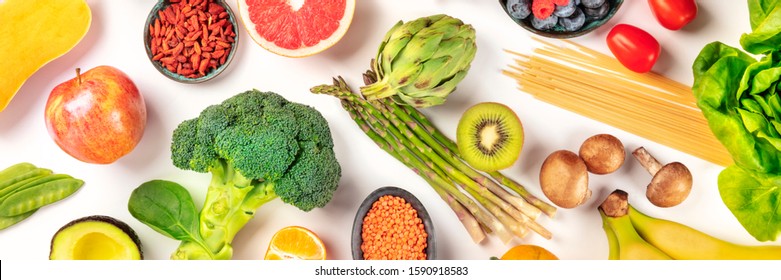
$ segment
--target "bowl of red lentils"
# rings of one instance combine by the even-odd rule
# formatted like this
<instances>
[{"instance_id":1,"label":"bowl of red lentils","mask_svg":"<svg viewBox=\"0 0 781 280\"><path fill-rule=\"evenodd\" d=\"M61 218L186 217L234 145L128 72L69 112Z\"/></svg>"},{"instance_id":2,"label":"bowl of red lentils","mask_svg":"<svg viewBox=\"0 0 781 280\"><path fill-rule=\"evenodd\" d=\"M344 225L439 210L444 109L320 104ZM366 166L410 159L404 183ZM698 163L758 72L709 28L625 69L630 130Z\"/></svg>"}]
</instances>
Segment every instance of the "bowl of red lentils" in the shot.
<instances>
[{"instance_id":1,"label":"bowl of red lentils","mask_svg":"<svg viewBox=\"0 0 781 280\"><path fill-rule=\"evenodd\" d=\"M147 54L154 67L165 76L175 81L186 83L198 83L208 81L223 72L233 59L239 41L236 17L230 7L222 0L160 0L152 9L147 18L144 30L144 43Z\"/></svg>"},{"instance_id":2,"label":"bowl of red lentils","mask_svg":"<svg viewBox=\"0 0 781 280\"><path fill-rule=\"evenodd\" d=\"M359 207L354 220L352 232L352 254L354 260L431 260L436 258L434 234L434 229L429 215L422 203L411 193L399 187L386 186L378 189L369 194Z\"/></svg>"}]
</instances>

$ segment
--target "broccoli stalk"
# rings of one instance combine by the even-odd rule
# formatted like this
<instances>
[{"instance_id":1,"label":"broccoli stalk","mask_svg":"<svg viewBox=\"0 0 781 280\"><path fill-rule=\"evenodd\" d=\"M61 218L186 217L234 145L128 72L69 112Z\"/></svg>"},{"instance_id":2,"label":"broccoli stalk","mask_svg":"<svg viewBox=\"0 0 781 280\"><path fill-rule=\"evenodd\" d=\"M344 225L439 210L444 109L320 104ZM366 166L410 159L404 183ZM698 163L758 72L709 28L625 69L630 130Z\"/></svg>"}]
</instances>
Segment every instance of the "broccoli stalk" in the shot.
<instances>
[{"instance_id":1,"label":"broccoli stalk","mask_svg":"<svg viewBox=\"0 0 781 280\"><path fill-rule=\"evenodd\" d=\"M176 259L230 259L233 253L231 242L240 229L244 227L253 217L256 210L265 203L278 198L274 191L274 182L254 183L236 172L231 165L224 162L211 169L212 179L207 192L204 207L200 213L200 233L203 239L199 242L189 241L183 241L171 258Z\"/></svg>"},{"instance_id":2,"label":"broccoli stalk","mask_svg":"<svg viewBox=\"0 0 781 280\"><path fill-rule=\"evenodd\" d=\"M313 108L287 100L275 93L252 90L234 96L217 105L208 106L197 118L184 121L174 130L171 148L173 164L180 169L212 174L204 205L197 217L191 232L174 231L186 227L190 223L180 221L172 222L170 218L160 216L189 218L173 206L187 205L181 201L191 199L187 191L152 189L157 185L161 188L173 188L171 184L153 184L146 189L138 188L131 197L129 208L135 217L159 232L182 242L176 252L171 255L172 259L230 259L232 255L232 239L252 218L259 207L277 198L304 211L325 206L331 200L341 175L341 169L333 151L333 144L328 124L321 114ZM182 193L189 197L168 202L155 193ZM160 214L144 207L150 205L163 206Z\"/></svg>"}]
</instances>

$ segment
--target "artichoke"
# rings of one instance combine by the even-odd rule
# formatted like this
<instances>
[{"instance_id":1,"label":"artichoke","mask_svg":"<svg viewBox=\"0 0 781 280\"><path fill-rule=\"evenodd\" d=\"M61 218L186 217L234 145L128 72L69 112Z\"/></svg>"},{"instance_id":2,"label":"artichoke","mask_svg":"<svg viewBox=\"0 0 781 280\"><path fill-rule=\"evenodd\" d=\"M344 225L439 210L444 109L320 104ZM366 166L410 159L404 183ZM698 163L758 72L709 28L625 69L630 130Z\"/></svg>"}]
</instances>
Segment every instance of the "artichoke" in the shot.
<instances>
[{"instance_id":1,"label":"artichoke","mask_svg":"<svg viewBox=\"0 0 781 280\"><path fill-rule=\"evenodd\" d=\"M441 14L421 18L405 23L400 21L389 30L379 48L376 59L372 67L377 76L377 82L360 88L363 95L370 100L396 96L401 101L418 108L428 107L444 103L447 96L455 90L456 86L465 76L476 53L475 34L473 27L456 18Z\"/></svg>"}]
</instances>

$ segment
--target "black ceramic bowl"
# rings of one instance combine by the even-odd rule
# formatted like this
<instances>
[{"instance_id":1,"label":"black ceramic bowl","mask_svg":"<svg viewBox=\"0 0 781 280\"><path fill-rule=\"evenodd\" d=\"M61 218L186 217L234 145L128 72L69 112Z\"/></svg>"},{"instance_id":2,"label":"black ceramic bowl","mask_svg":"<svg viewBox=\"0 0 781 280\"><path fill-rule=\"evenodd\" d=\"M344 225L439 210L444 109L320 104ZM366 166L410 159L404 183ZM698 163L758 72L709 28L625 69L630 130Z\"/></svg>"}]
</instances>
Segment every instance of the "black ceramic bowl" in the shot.
<instances>
[{"instance_id":1,"label":"black ceramic bowl","mask_svg":"<svg viewBox=\"0 0 781 280\"><path fill-rule=\"evenodd\" d=\"M531 23L532 14L521 20L516 19L511 16L506 6L508 0L498 0L501 7L511 20L515 21L518 25L530 32L541 36L558 39L564 39L576 37L584 35L603 25L613 17L623 3L623 0L606 0L610 6L607 15L600 19L591 21L587 20L583 26L578 30L574 31L566 31L558 25L549 30L539 30L534 28Z\"/></svg>"},{"instance_id":2,"label":"black ceramic bowl","mask_svg":"<svg viewBox=\"0 0 781 280\"><path fill-rule=\"evenodd\" d=\"M204 82L212 79L224 71L228 66L232 60L238 47L239 39L237 20L230 6L223 0L216 0L215 3L223 6L228 15L228 22L233 25L233 32L235 33L234 42L231 43L230 51L224 63L216 68L209 71L203 76L195 78L190 78L170 71L159 62L153 59L152 50L150 46L150 25L154 24L155 19L159 18L158 12L170 5L170 1L166 0L159 0L150 12L145 23L144 31L143 35L145 48L149 60L158 71L168 78L175 81L185 83L192 84Z\"/></svg>"},{"instance_id":3,"label":"black ceramic bowl","mask_svg":"<svg viewBox=\"0 0 781 280\"><path fill-rule=\"evenodd\" d=\"M417 211L418 217L422 220L427 236L427 240L426 255L428 260L432 260L436 258L436 251L435 234L432 222L428 213L423 205L414 195L407 191L397 187L387 186L378 189L369 194L359 207L354 220L351 239L352 251L353 260L363 260L363 253L361 249L363 220L366 215L371 208L373 203L381 197L385 195L390 195L402 198L412 206Z\"/></svg>"}]
</instances>

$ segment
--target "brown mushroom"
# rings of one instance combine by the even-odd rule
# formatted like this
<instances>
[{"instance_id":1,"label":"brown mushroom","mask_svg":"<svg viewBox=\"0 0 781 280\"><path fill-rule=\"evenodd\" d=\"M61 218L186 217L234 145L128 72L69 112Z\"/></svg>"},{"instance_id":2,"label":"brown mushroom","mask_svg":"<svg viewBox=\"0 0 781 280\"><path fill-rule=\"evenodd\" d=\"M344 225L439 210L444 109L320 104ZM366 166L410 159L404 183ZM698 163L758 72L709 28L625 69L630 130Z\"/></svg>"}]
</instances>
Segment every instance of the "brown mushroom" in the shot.
<instances>
[{"instance_id":1,"label":"brown mushroom","mask_svg":"<svg viewBox=\"0 0 781 280\"><path fill-rule=\"evenodd\" d=\"M588 187L588 175L586 165L580 157L573 152L565 150L559 150L550 154L545 160L542 165L540 173L540 184L544 195L556 205L563 208L573 208L582 204L589 199L591 195L591 191Z\"/></svg>"},{"instance_id":2,"label":"brown mushroom","mask_svg":"<svg viewBox=\"0 0 781 280\"><path fill-rule=\"evenodd\" d=\"M612 173L621 167L625 159L626 155L623 143L617 138L609 134L597 134L586 139L581 146L579 150L579 155L585 163L589 172L602 175Z\"/></svg>"},{"instance_id":3,"label":"brown mushroom","mask_svg":"<svg viewBox=\"0 0 781 280\"><path fill-rule=\"evenodd\" d=\"M692 187L692 175L686 166L679 162L673 162L663 166L641 146L632 153L640 163L653 177L651 182L647 187L646 195L650 202L659 207L670 207L678 205L686 199L690 192Z\"/></svg>"}]
</instances>

